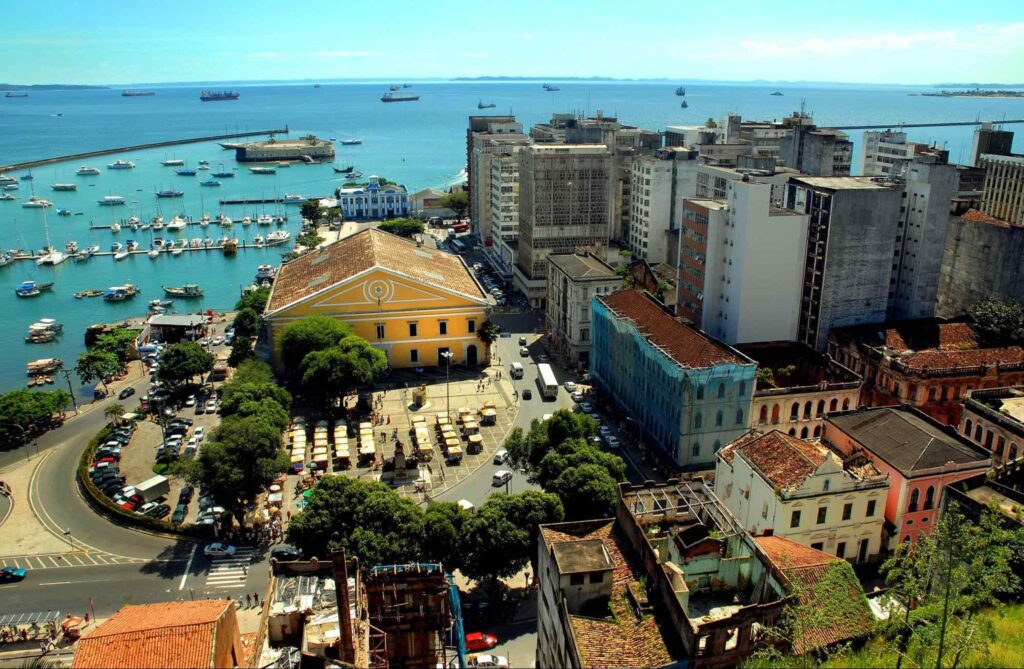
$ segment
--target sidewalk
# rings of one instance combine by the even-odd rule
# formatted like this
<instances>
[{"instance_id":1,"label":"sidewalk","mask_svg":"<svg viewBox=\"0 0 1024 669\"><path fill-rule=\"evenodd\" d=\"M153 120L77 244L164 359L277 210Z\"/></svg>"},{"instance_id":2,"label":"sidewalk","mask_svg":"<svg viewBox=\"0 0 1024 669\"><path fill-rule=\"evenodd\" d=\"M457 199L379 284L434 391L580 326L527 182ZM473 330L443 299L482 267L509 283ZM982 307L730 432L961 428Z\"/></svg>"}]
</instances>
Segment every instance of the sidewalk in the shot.
<instances>
[{"instance_id":1,"label":"sidewalk","mask_svg":"<svg viewBox=\"0 0 1024 669\"><path fill-rule=\"evenodd\" d=\"M10 500L13 506L9 515L3 523L3 533L4 541L0 542L0 557L4 557L48 553L59 553L70 552L69 543L49 533L35 514L29 502L30 483L38 467L53 453L50 449L38 456L31 454L31 460L12 467L4 473L4 481L10 485L12 489Z\"/></svg>"}]
</instances>

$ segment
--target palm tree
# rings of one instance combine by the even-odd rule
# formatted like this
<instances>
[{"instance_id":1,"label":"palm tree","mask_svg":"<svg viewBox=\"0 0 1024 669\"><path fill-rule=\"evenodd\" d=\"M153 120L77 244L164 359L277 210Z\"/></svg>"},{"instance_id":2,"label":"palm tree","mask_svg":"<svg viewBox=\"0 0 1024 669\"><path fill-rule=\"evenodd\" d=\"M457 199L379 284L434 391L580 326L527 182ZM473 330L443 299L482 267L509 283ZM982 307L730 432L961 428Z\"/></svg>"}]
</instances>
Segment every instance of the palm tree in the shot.
<instances>
[{"instance_id":1,"label":"palm tree","mask_svg":"<svg viewBox=\"0 0 1024 669\"><path fill-rule=\"evenodd\" d=\"M125 406L119 403L113 403L104 410L104 415L108 420L116 425L120 423L120 419L126 412Z\"/></svg>"},{"instance_id":2,"label":"palm tree","mask_svg":"<svg viewBox=\"0 0 1024 669\"><path fill-rule=\"evenodd\" d=\"M491 357L491 346L498 339L500 332L500 328L490 320L486 320L481 324L476 333L478 338L485 347L485 360L489 365Z\"/></svg>"}]
</instances>

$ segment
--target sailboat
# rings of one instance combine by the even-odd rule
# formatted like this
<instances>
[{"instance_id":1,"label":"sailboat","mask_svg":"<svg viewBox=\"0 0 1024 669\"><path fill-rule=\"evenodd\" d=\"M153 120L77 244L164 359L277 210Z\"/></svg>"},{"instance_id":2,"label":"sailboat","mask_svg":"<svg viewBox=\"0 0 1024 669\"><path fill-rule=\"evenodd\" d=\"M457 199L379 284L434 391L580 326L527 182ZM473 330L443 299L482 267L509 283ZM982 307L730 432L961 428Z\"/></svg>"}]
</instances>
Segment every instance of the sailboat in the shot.
<instances>
[{"instance_id":1,"label":"sailboat","mask_svg":"<svg viewBox=\"0 0 1024 669\"><path fill-rule=\"evenodd\" d=\"M44 231L47 252L37 258L36 261L37 266L42 266L46 265L55 266L63 262L66 258L64 253L55 249L51 243L48 228L47 220L44 209L43 215Z\"/></svg>"}]
</instances>

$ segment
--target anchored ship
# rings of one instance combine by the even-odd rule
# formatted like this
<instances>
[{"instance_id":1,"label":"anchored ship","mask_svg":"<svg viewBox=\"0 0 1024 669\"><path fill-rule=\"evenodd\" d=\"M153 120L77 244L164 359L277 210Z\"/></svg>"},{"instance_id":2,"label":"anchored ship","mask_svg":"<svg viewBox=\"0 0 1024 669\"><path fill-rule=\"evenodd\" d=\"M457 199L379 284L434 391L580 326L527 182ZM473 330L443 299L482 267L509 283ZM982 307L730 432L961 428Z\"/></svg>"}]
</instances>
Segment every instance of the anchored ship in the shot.
<instances>
[{"instance_id":1,"label":"anchored ship","mask_svg":"<svg viewBox=\"0 0 1024 669\"><path fill-rule=\"evenodd\" d=\"M382 96L381 101L386 103L393 102L416 101L421 97L417 94L409 93L405 93L389 91Z\"/></svg>"},{"instance_id":2,"label":"anchored ship","mask_svg":"<svg viewBox=\"0 0 1024 669\"><path fill-rule=\"evenodd\" d=\"M240 97L240 93L229 91L211 91L205 90L201 92L200 101L213 101L236 100Z\"/></svg>"}]
</instances>

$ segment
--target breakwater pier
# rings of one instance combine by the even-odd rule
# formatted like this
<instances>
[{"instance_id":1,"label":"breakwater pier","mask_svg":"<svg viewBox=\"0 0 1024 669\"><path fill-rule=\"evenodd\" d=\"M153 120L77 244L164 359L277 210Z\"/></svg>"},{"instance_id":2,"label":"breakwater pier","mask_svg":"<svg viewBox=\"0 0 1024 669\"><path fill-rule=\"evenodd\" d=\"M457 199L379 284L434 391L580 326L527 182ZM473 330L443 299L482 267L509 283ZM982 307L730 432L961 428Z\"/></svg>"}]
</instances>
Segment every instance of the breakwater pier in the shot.
<instances>
[{"instance_id":1,"label":"breakwater pier","mask_svg":"<svg viewBox=\"0 0 1024 669\"><path fill-rule=\"evenodd\" d=\"M0 173L15 170L27 169L62 162L80 160L100 156L125 152L212 141L268 135L288 134L289 130L287 125L282 129L259 130L207 136L175 139L135 145L124 146L52 157L4 165L0 165Z\"/></svg>"}]
</instances>

